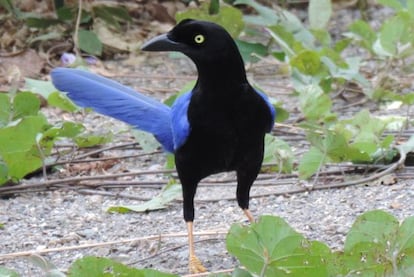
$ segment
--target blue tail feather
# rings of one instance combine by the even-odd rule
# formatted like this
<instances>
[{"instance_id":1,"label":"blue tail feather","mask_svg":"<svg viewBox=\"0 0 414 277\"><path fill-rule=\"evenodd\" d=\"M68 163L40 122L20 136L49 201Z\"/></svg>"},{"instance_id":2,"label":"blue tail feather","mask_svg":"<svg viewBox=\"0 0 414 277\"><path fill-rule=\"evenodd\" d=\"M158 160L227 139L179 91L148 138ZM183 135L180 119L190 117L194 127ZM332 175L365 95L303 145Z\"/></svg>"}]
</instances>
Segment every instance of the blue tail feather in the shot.
<instances>
[{"instance_id":1,"label":"blue tail feather","mask_svg":"<svg viewBox=\"0 0 414 277\"><path fill-rule=\"evenodd\" d=\"M152 133L162 145L166 151L173 152L174 146L171 125L171 109L166 105L151 98L137 92L130 88L111 80L83 70L63 68L58 68L51 71L52 80L55 87L61 91L66 92L68 97L81 107L88 107L92 108L97 112L109 116L127 123L141 130Z\"/></svg>"}]
</instances>

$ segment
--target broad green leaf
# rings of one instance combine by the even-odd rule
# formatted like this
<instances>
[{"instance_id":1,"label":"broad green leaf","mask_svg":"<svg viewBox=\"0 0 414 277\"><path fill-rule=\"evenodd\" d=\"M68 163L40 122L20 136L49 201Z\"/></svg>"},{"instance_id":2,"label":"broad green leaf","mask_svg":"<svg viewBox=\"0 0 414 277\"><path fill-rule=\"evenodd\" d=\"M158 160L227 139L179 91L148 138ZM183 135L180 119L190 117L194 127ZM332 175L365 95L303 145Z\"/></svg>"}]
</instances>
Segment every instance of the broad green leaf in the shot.
<instances>
[{"instance_id":1,"label":"broad green leaf","mask_svg":"<svg viewBox=\"0 0 414 277\"><path fill-rule=\"evenodd\" d=\"M57 268L52 262L41 256L34 254L25 258L35 265L41 268L45 277L66 277L66 275L57 269Z\"/></svg>"},{"instance_id":2,"label":"broad green leaf","mask_svg":"<svg viewBox=\"0 0 414 277\"><path fill-rule=\"evenodd\" d=\"M7 182L9 178L8 177L8 168L6 164L2 161L0 159L0 185L1 185ZM0 275L1 277L1 273Z\"/></svg>"},{"instance_id":3,"label":"broad green leaf","mask_svg":"<svg viewBox=\"0 0 414 277\"><path fill-rule=\"evenodd\" d=\"M63 122L52 127L48 129L40 135L39 143L43 149L44 154L48 155L50 152L55 142L59 138L72 138L76 136L81 133L84 129L83 125L79 123L67 122Z\"/></svg>"},{"instance_id":4,"label":"broad green leaf","mask_svg":"<svg viewBox=\"0 0 414 277\"><path fill-rule=\"evenodd\" d=\"M11 269L5 268L7 267L0 266L0 277L20 277L20 275L15 271Z\"/></svg>"},{"instance_id":5,"label":"broad green leaf","mask_svg":"<svg viewBox=\"0 0 414 277\"><path fill-rule=\"evenodd\" d=\"M15 7L13 5L13 1L11 0L0 0L0 6L1 6L5 9L10 13L15 13Z\"/></svg>"},{"instance_id":6,"label":"broad green leaf","mask_svg":"<svg viewBox=\"0 0 414 277\"><path fill-rule=\"evenodd\" d=\"M308 75L315 75L321 71L321 67L322 65L319 54L317 52L309 50L305 50L300 53L292 58L290 62L291 66L296 68L302 73Z\"/></svg>"},{"instance_id":7,"label":"broad green leaf","mask_svg":"<svg viewBox=\"0 0 414 277\"><path fill-rule=\"evenodd\" d=\"M367 212L358 217L352 226L346 238L344 248L344 252L351 251L357 244L362 243L368 243L380 245L384 250L389 249L389 242L393 241L396 236L398 229L399 223L397 219L393 216L386 212L379 210Z\"/></svg>"},{"instance_id":8,"label":"broad green leaf","mask_svg":"<svg viewBox=\"0 0 414 277\"><path fill-rule=\"evenodd\" d=\"M91 134L80 135L75 137L74 140L78 147L90 147L107 143L111 141L112 139L112 133L108 132L109 133L99 135Z\"/></svg>"},{"instance_id":9,"label":"broad green leaf","mask_svg":"<svg viewBox=\"0 0 414 277\"><path fill-rule=\"evenodd\" d=\"M58 19L62 20L63 21L72 21L75 17L75 13L73 7L65 6L61 6L63 7L57 8L56 12Z\"/></svg>"},{"instance_id":10,"label":"broad green leaf","mask_svg":"<svg viewBox=\"0 0 414 277\"><path fill-rule=\"evenodd\" d=\"M49 105L59 108L64 111L70 112L74 112L78 110L79 108L64 94L57 91L55 91L50 94L47 99Z\"/></svg>"},{"instance_id":11,"label":"broad green leaf","mask_svg":"<svg viewBox=\"0 0 414 277\"><path fill-rule=\"evenodd\" d=\"M319 86L315 85L308 85L303 87L299 92L299 103L302 111L305 117L309 120L323 120L327 116L331 115L331 110L332 102L328 95L324 94L323 90Z\"/></svg>"},{"instance_id":12,"label":"broad green leaf","mask_svg":"<svg viewBox=\"0 0 414 277\"><path fill-rule=\"evenodd\" d=\"M401 12L396 15L385 21L382 26L380 31L379 38L381 46L389 53L394 56L400 54L399 52L400 47L408 43L411 43L414 39L414 27L411 26L414 22L411 18L408 12Z\"/></svg>"},{"instance_id":13,"label":"broad green leaf","mask_svg":"<svg viewBox=\"0 0 414 277\"><path fill-rule=\"evenodd\" d=\"M332 7L331 0L309 0L308 12L310 27L314 29L325 29L327 26L331 16L332 12Z\"/></svg>"},{"instance_id":14,"label":"broad green leaf","mask_svg":"<svg viewBox=\"0 0 414 277\"><path fill-rule=\"evenodd\" d=\"M8 94L4 93L0 93L0 128L8 124L8 123L11 119L11 116L12 106L10 102L10 98Z\"/></svg>"},{"instance_id":15,"label":"broad green leaf","mask_svg":"<svg viewBox=\"0 0 414 277\"><path fill-rule=\"evenodd\" d=\"M50 81L46 81L30 79L31 78L25 78L25 85L24 89L31 92L41 95L44 99L48 99L49 95L57 90Z\"/></svg>"},{"instance_id":16,"label":"broad green leaf","mask_svg":"<svg viewBox=\"0 0 414 277\"><path fill-rule=\"evenodd\" d=\"M257 62L259 59L259 57L263 57L267 55L268 54L268 50L266 46L260 43L253 43L241 40L236 39L235 41L238 47L243 59L245 63Z\"/></svg>"},{"instance_id":17,"label":"broad green leaf","mask_svg":"<svg viewBox=\"0 0 414 277\"><path fill-rule=\"evenodd\" d=\"M220 1L218 0L211 0L210 2L209 9L209 11L208 9L210 15L214 14L218 14L220 10Z\"/></svg>"},{"instance_id":18,"label":"broad green leaf","mask_svg":"<svg viewBox=\"0 0 414 277\"><path fill-rule=\"evenodd\" d=\"M114 206L109 207L106 211L110 212L124 213L131 212L146 212L156 210L165 209L169 203L181 195L181 185L177 184L168 184L161 192L160 194L148 201L143 204L139 205Z\"/></svg>"},{"instance_id":19,"label":"broad green leaf","mask_svg":"<svg viewBox=\"0 0 414 277\"><path fill-rule=\"evenodd\" d=\"M177 98L183 94L191 91L194 87L196 83L196 81L194 80L187 82L181 89L179 92L174 94L168 98L164 101L164 104L171 107L174 103Z\"/></svg>"},{"instance_id":20,"label":"broad green leaf","mask_svg":"<svg viewBox=\"0 0 414 277\"><path fill-rule=\"evenodd\" d=\"M267 134L265 138L265 146L264 157L263 161L266 163L276 163L276 170L286 173L291 173L293 169L293 160L294 156L292 151L288 143L277 137Z\"/></svg>"},{"instance_id":21,"label":"broad green leaf","mask_svg":"<svg viewBox=\"0 0 414 277\"><path fill-rule=\"evenodd\" d=\"M27 26L35 28L39 28L42 29L50 27L50 26L60 24L61 22L60 20L51 18L41 18L29 17L31 18L27 18L26 21Z\"/></svg>"},{"instance_id":22,"label":"broad green leaf","mask_svg":"<svg viewBox=\"0 0 414 277\"><path fill-rule=\"evenodd\" d=\"M79 48L84 51L90 54L100 56L102 52L103 46L101 42L95 33L91 31L80 29L78 35Z\"/></svg>"},{"instance_id":23,"label":"broad green leaf","mask_svg":"<svg viewBox=\"0 0 414 277\"><path fill-rule=\"evenodd\" d=\"M350 32L357 36L351 36L352 37L358 39L361 43L361 45L370 51L372 51L372 49L373 45L377 38L377 34L376 33L371 27L368 23L362 20L355 20L349 27ZM350 35L351 34L345 34L349 37Z\"/></svg>"},{"instance_id":24,"label":"broad green leaf","mask_svg":"<svg viewBox=\"0 0 414 277\"><path fill-rule=\"evenodd\" d=\"M27 116L35 115L39 112L40 106L40 101L37 96L30 92L20 92L14 97L13 102L13 120Z\"/></svg>"},{"instance_id":25,"label":"broad green leaf","mask_svg":"<svg viewBox=\"0 0 414 277\"><path fill-rule=\"evenodd\" d=\"M97 257L93 257L89 256L76 260L71 266L68 273L68 277L77 277L81 276L96 277L131 276L138 277L178 277L178 276L158 271L151 269L138 269L131 267L125 265L110 259L106 258Z\"/></svg>"},{"instance_id":26,"label":"broad green leaf","mask_svg":"<svg viewBox=\"0 0 414 277\"><path fill-rule=\"evenodd\" d=\"M236 268L232 273L231 277L253 277L253 275L247 271L243 269L239 268Z\"/></svg>"},{"instance_id":27,"label":"broad green leaf","mask_svg":"<svg viewBox=\"0 0 414 277\"><path fill-rule=\"evenodd\" d=\"M407 5L407 9L408 11L412 16L414 13L414 0L408 0L406 1Z\"/></svg>"},{"instance_id":28,"label":"broad green leaf","mask_svg":"<svg viewBox=\"0 0 414 277\"><path fill-rule=\"evenodd\" d=\"M126 8L122 7L123 6L112 7L104 5L93 6L93 13L94 11L96 17L98 17L102 19L108 24L114 27L119 31L121 27L120 22L124 22L132 20Z\"/></svg>"},{"instance_id":29,"label":"broad green leaf","mask_svg":"<svg viewBox=\"0 0 414 277\"><path fill-rule=\"evenodd\" d=\"M320 169L326 162L327 158L326 154L322 153L319 149L313 146L302 156L302 159L300 160L298 169L299 171L299 175L301 179L306 179L310 177Z\"/></svg>"},{"instance_id":30,"label":"broad green leaf","mask_svg":"<svg viewBox=\"0 0 414 277\"><path fill-rule=\"evenodd\" d=\"M153 135L147 132L136 129L132 129L131 131L135 138L135 139L139 144L142 147L143 151L148 153L151 152L155 151L160 147L160 143L157 141Z\"/></svg>"},{"instance_id":31,"label":"broad green leaf","mask_svg":"<svg viewBox=\"0 0 414 277\"><path fill-rule=\"evenodd\" d=\"M42 165L42 161L40 157L39 151L36 145L36 136L43 131L47 125L46 118L42 115L38 115L36 116L29 116L17 121L13 124L1 129L0 130L0 155L8 167L10 177L13 178L19 179L23 177L27 174L37 169Z\"/></svg>"},{"instance_id":32,"label":"broad green leaf","mask_svg":"<svg viewBox=\"0 0 414 277\"><path fill-rule=\"evenodd\" d=\"M335 132L328 132L326 136L323 140L323 149L319 149L323 152L326 153L330 160L334 161L335 162L340 162L344 161L347 157L348 144L345 138L341 133Z\"/></svg>"},{"instance_id":33,"label":"broad green leaf","mask_svg":"<svg viewBox=\"0 0 414 277\"><path fill-rule=\"evenodd\" d=\"M54 31L47 32L49 33L38 35L40 36L35 36L31 38L28 38L27 42L28 44L32 44L39 41L48 41L62 39L63 37L63 33L55 31Z\"/></svg>"},{"instance_id":34,"label":"broad green leaf","mask_svg":"<svg viewBox=\"0 0 414 277\"><path fill-rule=\"evenodd\" d=\"M403 5L402 3L407 1L393 0L378 0L378 3L383 5L392 8L397 11L401 10L403 9Z\"/></svg>"},{"instance_id":35,"label":"broad green leaf","mask_svg":"<svg viewBox=\"0 0 414 277\"><path fill-rule=\"evenodd\" d=\"M407 140L409 141L407 141L400 146L401 151L406 154L410 152L414 152L414 135L413 135Z\"/></svg>"},{"instance_id":36,"label":"broad green leaf","mask_svg":"<svg viewBox=\"0 0 414 277\"><path fill-rule=\"evenodd\" d=\"M326 265L323 259L330 255L329 249L318 244L306 241L303 236L295 231L281 218L270 216L262 216L257 223L254 223L250 226L245 226L238 224L233 224L227 236L226 243L229 253L238 258L241 264L247 268L250 272L262 276L326 276Z\"/></svg>"},{"instance_id":37,"label":"broad green leaf","mask_svg":"<svg viewBox=\"0 0 414 277\"><path fill-rule=\"evenodd\" d=\"M341 258L342 265L341 270L344 275L358 271L364 276L409 276L413 273L414 253L414 217L408 217L400 226L397 219L389 213L379 210L367 212L358 217L347 236L345 243L344 252Z\"/></svg>"},{"instance_id":38,"label":"broad green leaf","mask_svg":"<svg viewBox=\"0 0 414 277\"><path fill-rule=\"evenodd\" d=\"M209 6L207 2L205 2L199 7L192 9L188 9L181 12L177 12L175 17L177 22L187 18L191 18L210 21L214 22L220 25L226 29L230 33L233 38L237 38L244 29L244 25L242 13L241 11L231 6L227 5L222 5L220 8L220 13L211 15L208 12Z\"/></svg>"},{"instance_id":39,"label":"broad green leaf","mask_svg":"<svg viewBox=\"0 0 414 277\"><path fill-rule=\"evenodd\" d=\"M248 23L256 25L261 25L270 26L278 24L279 20L279 16L275 13L275 11L253 0L237 0L232 4L237 5L247 5L253 8L257 11L258 15L254 16L250 15L248 16L244 16L244 20Z\"/></svg>"}]
</instances>

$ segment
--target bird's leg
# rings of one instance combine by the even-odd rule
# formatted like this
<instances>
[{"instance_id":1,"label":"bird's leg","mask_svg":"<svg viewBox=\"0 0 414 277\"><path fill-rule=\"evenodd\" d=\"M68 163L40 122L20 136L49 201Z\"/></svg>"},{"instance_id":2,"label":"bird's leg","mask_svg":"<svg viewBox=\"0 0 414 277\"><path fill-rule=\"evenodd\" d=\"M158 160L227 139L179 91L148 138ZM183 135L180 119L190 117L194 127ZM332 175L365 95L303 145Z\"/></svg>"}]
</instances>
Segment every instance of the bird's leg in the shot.
<instances>
[{"instance_id":1,"label":"bird's leg","mask_svg":"<svg viewBox=\"0 0 414 277\"><path fill-rule=\"evenodd\" d=\"M190 273L200 273L205 272L207 271L195 254L194 240L193 231L193 222L188 220L187 225L188 238L189 252L189 269Z\"/></svg>"},{"instance_id":2,"label":"bird's leg","mask_svg":"<svg viewBox=\"0 0 414 277\"><path fill-rule=\"evenodd\" d=\"M252 223L255 221L254 218L249 209L243 209L244 214L245 214L251 224Z\"/></svg>"}]
</instances>

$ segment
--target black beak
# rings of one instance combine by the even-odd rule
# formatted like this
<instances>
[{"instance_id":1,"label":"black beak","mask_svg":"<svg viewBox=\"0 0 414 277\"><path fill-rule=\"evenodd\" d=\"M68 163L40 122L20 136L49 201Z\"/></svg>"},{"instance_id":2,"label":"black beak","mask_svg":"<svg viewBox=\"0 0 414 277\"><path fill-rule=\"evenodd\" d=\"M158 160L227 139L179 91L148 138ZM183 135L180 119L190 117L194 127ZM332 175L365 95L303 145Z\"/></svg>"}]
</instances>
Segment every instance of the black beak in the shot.
<instances>
[{"instance_id":1,"label":"black beak","mask_svg":"<svg viewBox=\"0 0 414 277\"><path fill-rule=\"evenodd\" d=\"M176 42L170 39L167 34L162 34L151 39L142 45L141 50L146 51L181 51L183 48L183 44L181 43Z\"/></svg>"}]
</instances>

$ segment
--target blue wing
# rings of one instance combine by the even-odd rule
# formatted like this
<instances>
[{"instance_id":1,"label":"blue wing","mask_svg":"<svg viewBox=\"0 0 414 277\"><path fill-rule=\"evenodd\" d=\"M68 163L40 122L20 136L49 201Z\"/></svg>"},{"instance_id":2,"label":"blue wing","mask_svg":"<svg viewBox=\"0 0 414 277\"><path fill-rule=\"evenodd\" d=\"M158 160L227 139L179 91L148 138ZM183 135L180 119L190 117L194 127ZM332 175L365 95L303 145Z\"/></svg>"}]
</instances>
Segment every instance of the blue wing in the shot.
<instances>
[{"instance_id":1,"label":"blue wing","mask_svg":"<svg viewBox=\"0 0 414 277\"><path fill-rule=\"evenodd\" d=\"M190 131L190 126L187 114L190 101L192 95L190 91L178 97L171 108L171 125L173 137L174 149L175 150L177 149L185 143L189 135Z\"/></svg>"},{"instance_id":2,"label":"blue wing","mask_svg":"<svg viewBox=\"0 0 414 277\"><path fill-rule=\"evenodd\" d=\"M273 105L271 104L269 99L267 95L260 91L256 89L255 88L256 93L258 93L263 99L267 105L271 114L272 119L271 123L268 128L267 132L271 132L272 129L274 125L275 121L276 111Z\"/></svg>"},{"instance_id":3,"label":"blue wing","mask_svg":"<svg viewBox=\"0 0 414 277\"><path fill-rule=\"evenodd\" d=\"M171 110L168 106L149 97L135 91L131 88L124 86L119 83L92 73L82 70L63 68L58 68L51 71L52 80L55 87L61 91L66 92L68 97L81 107L88 107L92 108L97 112L109 116L127 123L141 130L152 133L155 137L162 145L166 151L173 152L174 148L171 126Z\"/></svg>"}]
</instances>

